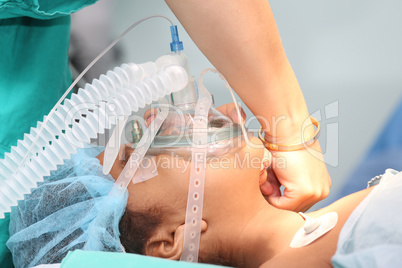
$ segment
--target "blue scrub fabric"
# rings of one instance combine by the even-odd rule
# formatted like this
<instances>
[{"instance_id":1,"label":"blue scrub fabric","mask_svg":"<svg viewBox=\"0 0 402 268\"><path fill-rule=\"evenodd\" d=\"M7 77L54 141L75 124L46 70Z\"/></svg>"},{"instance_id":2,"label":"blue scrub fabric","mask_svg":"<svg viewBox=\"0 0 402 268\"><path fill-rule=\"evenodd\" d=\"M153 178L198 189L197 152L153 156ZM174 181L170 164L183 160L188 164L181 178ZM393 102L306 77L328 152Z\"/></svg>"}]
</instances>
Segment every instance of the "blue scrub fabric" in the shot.
<instances>
[{"instance_id":1,"label":"blue scrub fabric","mask_svg":"<svg viewBox=\"0 0 402 268\"><path fill-rule=\"evenodd\" d=\"M10 147L17 144L17 140L22 138L25 133L48 113L71 83L71 75L68 65L68 57L70 22L69 14L96 2L96 0L74 0L70 1L58 0L0 0L0 117L0 158L4 158L4 153L10 151ZM12 267L11 256L5 245L8 238L9 213L5 218L0 220L0 268Z\"/></svg>"}]
</instances>

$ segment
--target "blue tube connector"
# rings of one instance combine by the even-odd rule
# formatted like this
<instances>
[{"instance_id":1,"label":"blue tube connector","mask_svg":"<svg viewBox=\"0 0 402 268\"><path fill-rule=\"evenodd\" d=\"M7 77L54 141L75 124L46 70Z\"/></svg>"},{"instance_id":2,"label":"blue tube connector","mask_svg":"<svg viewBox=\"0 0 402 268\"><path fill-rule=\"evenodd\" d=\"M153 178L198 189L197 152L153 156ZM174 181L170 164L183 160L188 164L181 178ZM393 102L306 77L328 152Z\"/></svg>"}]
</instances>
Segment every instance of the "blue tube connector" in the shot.
<instances>
[{"instance_id":1,"label":"blue tube connector","mask_svg":"<svg viewBox=\"0 0 402 268\"><path fill-rule=\"evenodd\" d=\"M179 52L183 50L183 44L179 39L177 27L175 24L174 26L170 26L172 39L172 42L170 44L172 53L173 52Z\"/></svg>"}]
</instances>

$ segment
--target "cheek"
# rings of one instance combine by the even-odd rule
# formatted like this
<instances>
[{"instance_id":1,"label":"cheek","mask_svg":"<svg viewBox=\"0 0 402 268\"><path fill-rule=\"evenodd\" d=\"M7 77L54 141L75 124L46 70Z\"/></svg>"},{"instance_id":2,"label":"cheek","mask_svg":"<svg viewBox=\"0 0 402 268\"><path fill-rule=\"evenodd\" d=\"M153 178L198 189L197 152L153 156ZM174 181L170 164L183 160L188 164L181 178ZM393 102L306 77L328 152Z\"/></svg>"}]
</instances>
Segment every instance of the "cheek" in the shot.
<instances>
[{"instance_id":1,"label":"cheek","mask_svg":"<svg viewBox=\"0 0 402 268\"><path fill-rule=\"evenodd\" d=\"M259 158L251 159L251 155L238 154L240 155L228 159L221 159L221 161L210 162L206 171L206 184L210 191L220 191L218 189L233 193L237 193L239 191L250 185L258 185L259 177L261 170L261 161Z\"/></svg>"}]
</instances>

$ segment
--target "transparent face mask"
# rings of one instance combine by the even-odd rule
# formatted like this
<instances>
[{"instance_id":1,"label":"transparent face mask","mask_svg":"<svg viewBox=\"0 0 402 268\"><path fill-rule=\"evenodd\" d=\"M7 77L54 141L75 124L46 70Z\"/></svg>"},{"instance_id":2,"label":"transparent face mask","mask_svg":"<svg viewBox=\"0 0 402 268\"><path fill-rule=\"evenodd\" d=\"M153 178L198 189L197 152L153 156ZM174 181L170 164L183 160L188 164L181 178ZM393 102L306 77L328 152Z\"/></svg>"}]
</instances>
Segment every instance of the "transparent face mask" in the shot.
<instances>
[{"instance_id":1,"label":"transparent face mask","mask_svg":"<svg viewBox=\"0 0 402 268\"><path fill-rule=\"evenodd\" d=\"M221 113L213 107L209 108L207 129L194 129L195 111L195 107L196 103L192 103L178 106L168 105L169 109L167 116L157 132L155 137L145 155L143 160L137 170L135 175L147 173L143 175L141 181L151 178L157 175L157 170L151 162L152 157L163 155L177 157L190 162L193 149L193 136L194 132L207 132L206 157L207 162L211 159L232 156L246 144L240 125L235 123L228 117ZM160 111L159 107L155 106L153 108L148 107L142 117L138 117L128 122L124 131L127 142L126 146L131 147L134 151L144 134L144 130L152 124L152 121ZM120 154L120 160L129 160L129 155L125 152ZM248 139L252 136L251 132L247 133ZM152 170L154 174L150 174L151 166L153 166Z\"/></svg>"},{"instance_id":2,"label":"transparent face mask","mask_svg":"<svg viewBox=\"0 0 402 268\"><path fill-rule=\"evenodd\" d=\"M180 173L184 175L190 166L188 164L184 164L180 161L184 161L188 163L192 161L192 147L160 147L162 148L150 147L141 162L133 177L132 181L134 184L146 181L155 177L158 175L158 168L180 168ZM239 152L246 146L246 142L242 134L231 139L221 140L216 143L212 143L208 144L206 159L206 167L207 169L210 165L215 166L222 161L226 161L240 157L240 161L242 161L243 153ZM126 144L127 148L122 148L121 157L130 161L130 155L135 149L135 144ZM248 139L253 136L253 132L248 132ZM183 177L183 180L187 180L187 177ZM131 165L133 164L128 162L127 165Z\"/></svg>"},{"instance_id":3,"label":"transparent face mask","mask_svg":"<svg viewBox=\"0 0 402 268\"><path fill-rule=\"evenodd\" d=\"M208 115L208 122L207 129L194 129L194 110L196 103L191 103L184 106L171 106L168 115L151 144L147 154L152 155L165 154L170 152L182 156L187 156L191 155L193 145L193 136L194 132L207 132L207 156L220 156L225 154L234 148L238 146L242 134L241 127L230 119L222 114L213 107L210 108ZM134 143L133 148L136 147Z\"/></svg>"}]
</instances>

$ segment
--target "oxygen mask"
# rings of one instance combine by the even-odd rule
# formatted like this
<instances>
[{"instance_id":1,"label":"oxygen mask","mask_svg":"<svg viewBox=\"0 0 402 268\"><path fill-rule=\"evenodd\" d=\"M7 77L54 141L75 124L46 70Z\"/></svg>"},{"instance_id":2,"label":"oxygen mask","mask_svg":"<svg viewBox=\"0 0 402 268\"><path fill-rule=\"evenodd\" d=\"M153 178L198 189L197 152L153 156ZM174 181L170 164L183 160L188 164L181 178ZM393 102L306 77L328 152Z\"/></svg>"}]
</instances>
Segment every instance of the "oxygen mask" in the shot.
<instances>
[{"instance_id":1,"label":"oxygen mask","mask_svg":"<svg viewBox=\"0 0 402 268\"><path fill-rule=\"evenodd\" d=\"M196 102L182 103L174 106L174 99L169 107L169 111L165 120L161 126L149 148L148 154L152 155L165 154L169 154L173 153L185 157L190 156L193 145L193 136L195 132L206 132L207 136L207 156L218 156L226 154L232 148L237 144L242 134L240 125L236 124L232 120L215 109L213 102L209 109L207 118L202 119L207 122L207 129L201 129L195 128L194 125L196 119L195 112Z\"/></svg>"}]
</instances>

